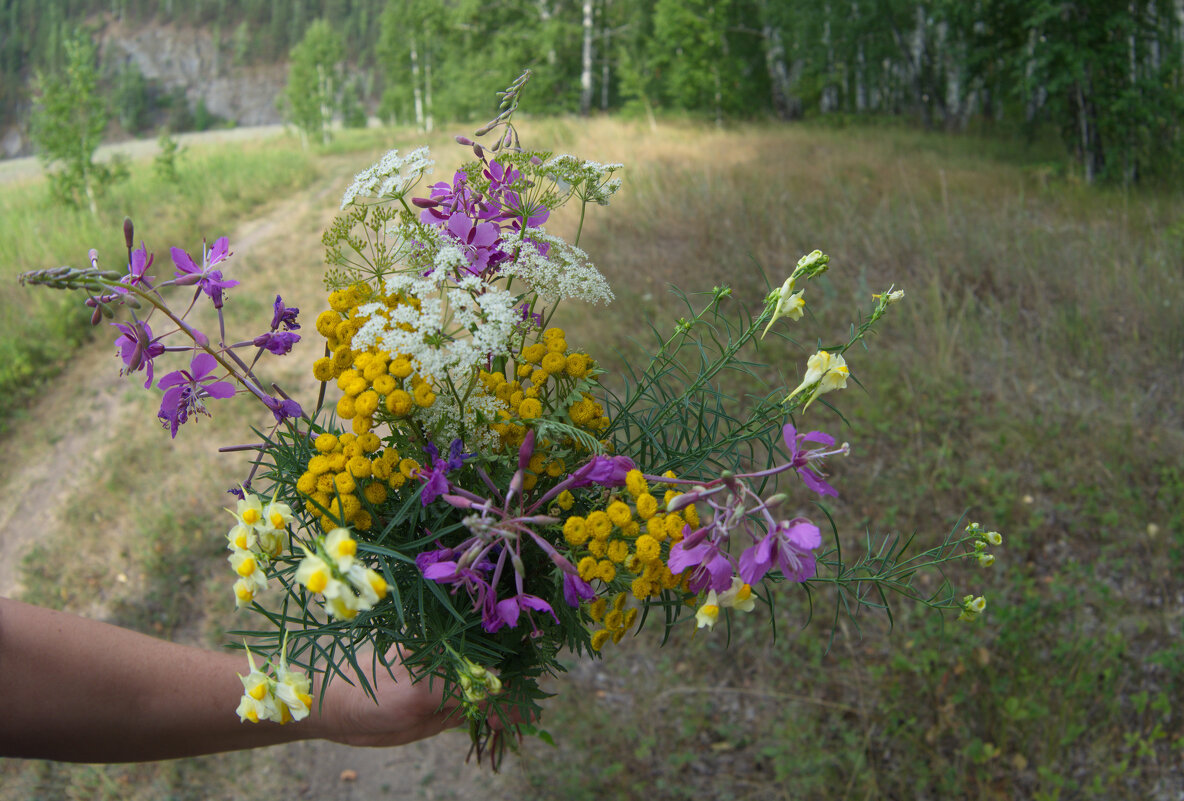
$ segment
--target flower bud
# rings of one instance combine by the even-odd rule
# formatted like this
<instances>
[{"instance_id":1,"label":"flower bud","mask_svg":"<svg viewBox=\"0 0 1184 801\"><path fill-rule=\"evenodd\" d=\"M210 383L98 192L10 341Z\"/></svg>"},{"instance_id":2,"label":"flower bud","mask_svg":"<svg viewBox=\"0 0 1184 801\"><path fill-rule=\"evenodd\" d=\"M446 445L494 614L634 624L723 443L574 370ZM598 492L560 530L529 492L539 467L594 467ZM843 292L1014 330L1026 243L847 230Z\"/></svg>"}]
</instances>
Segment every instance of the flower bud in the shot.
<instances>
[{"instance_id":1,"label":"flower bud","mask_svg":"<svg viewBox=\"0 0 1184 801\"><path fill-rule=\"evenodd\" d=\"M134 243L134 228L133 223L130 217L125 217L123 224L123 230L126 246L130 251L133 247Z\"/></svg>"},{"instance_id":2,"label":"flower bud","mask_svg":"<svg viewBox=\"0 0 1184 801\"><path fill-rule=\"evenodd\" d=\"M96 304L92 314L90 322L92 326L97 326L101 320L102 316L101 308Z\"/></svg>"},{"instance_id":3,"label":"flower bud","mask_svg":"<svg viewBox=\"0 0 1184 801\"><path fill-rule=\"evenodd\" d=\"M454 138L457 143L463 146L469 146L473 144L473 141L462 135L456 135Z\"/></svg>"}]
</instances>

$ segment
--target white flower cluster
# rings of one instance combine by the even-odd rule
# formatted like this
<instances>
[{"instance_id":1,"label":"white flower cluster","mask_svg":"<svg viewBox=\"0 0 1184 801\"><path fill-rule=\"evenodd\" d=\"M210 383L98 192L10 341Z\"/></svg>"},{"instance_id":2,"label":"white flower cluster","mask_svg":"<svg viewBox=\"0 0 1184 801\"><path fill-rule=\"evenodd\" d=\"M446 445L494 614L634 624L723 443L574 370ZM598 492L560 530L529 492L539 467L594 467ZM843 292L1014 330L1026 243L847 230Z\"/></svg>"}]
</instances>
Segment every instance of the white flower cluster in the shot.
<instances>
[{"instance_id":1,"label":"white flower cluster","mask_svg":"<svg viewBox=\"0 0 1184 801\"><path fill-rule=\"evenodd\" d=\"M428 148L420 147L401 157L396 149L391 150L372 166L358 174L343 196L341 207L343 209L352 204L360 197L391 199L400 197L419 181L422 176L431 172L434 164Z\"/></svg>"},{"instance_id":2,"label":"white flower cluster","mask_svg":"<svg viewBox=\"0 0 1184 801\"><path fill-rule=\"evenodd\" d=\"M467 449L481 453L489 453L500 444L500 438L489 425L489 421L498 421L497 411L503 408L494 396L474 391L460 407L451 393L441 393L433 405L418 412L423 428L435 432L434 439L443 442L462 437ZM461 381L468 380L466 375Z\"/></svg>"},{"instance_id":3,"label":"white flower cluster","mask_svg":"<svg viewBox=\"0 0 1184 801\"><path fill-rule=\"evenodd\" d=\"M549 234L541 229L530 229L528 240L551 245L546 257L528 242L521 249L513 263L503 263L499 269L502 276L519 278L527 283L546 304L568 299L609 303L614 297L607 280L589 260L584 251L560 238Z\"/></svg>"},{"instance_id":4,"label":"white flower cluster","mask_svg":"<svg viewBox=\"0 0 1184 801\"><path fill-rule=\"evenodd\" d=\"M621 179L612 176L615 171L623 169L623 164L618 163L602 164L592 161L584 161L568 153L553 157L543 164L540 172L553 180L562 191L572 188L575 194L583 200L601 205L608 205L610 198L621 188Z\"/></svg>"},{"instance_id":5,"label":"white flower cluster","mask_svg":"<svg viewBox=\"0 0 1184 801\"><path fill-rule=\"evenodd\" d=\"M413 273L398 273L387 277L384 288L387 295L413 297L419 300L419 309L406 302L393 306L380 302L362 304L357 314L370 317L352 338L351 349L363 352L371 347L410 357L421 376L441 378L451 370L465 370L483 362L489 355L505 352L520 315L514 307L515 297L504 289L487 285L478 276L468 276L455 283L436 280L439 270L426 277Z\"/></svg>"}]
</instances>

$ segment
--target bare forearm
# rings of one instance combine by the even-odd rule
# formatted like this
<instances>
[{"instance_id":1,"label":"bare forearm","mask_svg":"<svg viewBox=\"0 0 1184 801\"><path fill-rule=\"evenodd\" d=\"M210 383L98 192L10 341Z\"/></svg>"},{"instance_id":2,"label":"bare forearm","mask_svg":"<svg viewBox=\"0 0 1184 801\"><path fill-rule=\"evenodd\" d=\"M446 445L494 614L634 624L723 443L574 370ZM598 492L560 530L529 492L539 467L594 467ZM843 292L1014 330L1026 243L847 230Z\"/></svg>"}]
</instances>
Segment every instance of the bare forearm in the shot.
<instances>
[{"instance_id":1,"label":"bare forearm","mask_svg":"<svg viewBox=\"0 0 1184 801\"><path fill-rule=\"evenodd\" d=\"M0 716L0 755L88 762L146 761L254 747L325 735L314 704L313 718L299 725L241 724L234 712L243 689L236 673L247 673L246 657L178 645L87 619L0 599L0 697L5 698L5 713Z\"/></svg>"}]
</instances>

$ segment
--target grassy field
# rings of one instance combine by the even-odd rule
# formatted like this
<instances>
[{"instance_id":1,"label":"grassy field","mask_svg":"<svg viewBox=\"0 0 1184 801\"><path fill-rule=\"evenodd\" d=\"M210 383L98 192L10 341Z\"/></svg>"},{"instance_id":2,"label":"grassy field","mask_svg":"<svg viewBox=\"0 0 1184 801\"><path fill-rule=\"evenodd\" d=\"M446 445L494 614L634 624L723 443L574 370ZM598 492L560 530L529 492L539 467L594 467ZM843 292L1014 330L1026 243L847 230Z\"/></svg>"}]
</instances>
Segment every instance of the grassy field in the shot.
<instances>
[{"instance_id":1,"label":"grassy field","mask_svg":"<svg viewBox=\"0 0 1184 801\"><path fill-rule=\"evenodd\" d=\"M1032 156L976 141L889 130L752 127L720 131L677 125L648 127L603 120L542 122L524 127L524 141L627 165L626 189L609 209L594 209L581 242L618 291L608 317L566 309L569 337L610 363L644 354L646 316L664 322L679 314L669 283L692 292L728 282L737 305L756 305L802 254L818 246L832 256L831 272L810 290L812 317L801 322L801 348L772 342L761 349L769 380L795 385L816 337L829 342L845 334L855 306L893 282L907 292L870 345L847 358L859 382L833 398L851 424L813 407L802 422L852 442L852 456L831 466L841 497L830 506L846 549L864 535L917 532L920 543L934 543L965 514L1006 536L995 568L953 574L961 587L988 595L987 619L967 627L919 610L899 608L894 632L873 615L841 624L832 643L828 598L815 598L814 623L800 593L784 593L774 642L760 611L725 636L685 636L663 650L644 637L611 649L602 663L573 663L543 721L558 745L532 744L508 777L507 798L1176 798L1184 785L1182 586L1184 563L1184 430L1178 401L1184 381L1184 197L1089 190ZM101 458L23 564L26 597L194 642L216 643L231 619L217 508L238 467L192 439L171 453L153 446L161 432L129 420L109 427ZM373 141L298 158L272 222L291 229L248 256L237 322L259 315L277 285L311 311L319 308L317 229L335 209L336 192L375 154ZM145 774L130 768L6 768L6 786L68 788L73 797L123 797L107 787L166 788L178 798L205 773L223 791L225 761L198 762ZM4 259L56 264L83 253L90 242L27 236L60 215L39 211L9 229L9 210L42 189L2 190L3 249L34 240L43 249ZM164 246L175 216L202 231L223 218L162 201L140 213L142 231ZM98 350L64 334L35 359L66 361ZM272 148L247 152L230 172L276 173ZM202 430L220 443L255 418L227 416ZM245 211L278 191L243 191L232 207L241 221L267 211ZM111 477L126 463L165 480L143 488ZM280 370L299 386L314 355L311 345ZM224 172L194 170L190 183L210 189ZM213 485L183 506L172 500L182 487ZM116 253L119 211L102 231ZM5 329L0 348L11 348L23 332Z\"/></svg>"},{"instance_id":2,"label":"grassy field","mask_svg":"<svg viewBox=\"0 0 1184 801\"><path fill-rule=\"evenodd\" d=\"M76 301L56 293L32 293L16 284L17 273L61 265L86 266L88 249L96 248L103 268L118 269L127 263L121 223L126 215L138 223L137 241L150 236L149 248L159 252L154 274L171 274L173 267L163 243L176 244L193 253L199 250L203 238L216 239L226 220L256 209L313 179L315 164L294 139L274 139L264 143L236 143L232 146L188 148L178 156L176 180L160 176L150 160L134 164L129 180L115 185L102 199L99 215L54 205L45 184L38 179L0 184L0 303L6 308L23 308L27 313L0 317L0 427L6 426L45 380L59 371L63 362L88 336L88 317L69 313Z\"/></svg>"}]
</instances>

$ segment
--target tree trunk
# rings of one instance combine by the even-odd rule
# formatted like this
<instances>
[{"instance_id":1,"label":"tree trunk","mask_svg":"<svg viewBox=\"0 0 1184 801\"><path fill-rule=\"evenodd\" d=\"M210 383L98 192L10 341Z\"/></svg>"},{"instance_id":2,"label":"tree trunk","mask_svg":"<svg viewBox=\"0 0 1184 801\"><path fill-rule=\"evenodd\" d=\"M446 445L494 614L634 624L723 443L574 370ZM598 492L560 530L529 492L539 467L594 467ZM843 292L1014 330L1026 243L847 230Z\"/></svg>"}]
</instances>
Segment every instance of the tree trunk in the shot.
<instances>
[{"instance_id":1,"label":"tree trunk","mask_svg":"<svg viewBox=\"0 0 1184 801\"><path fill-rule=\"evenodd\" d=\"M580 105L580 114L586 117L590 112L593 93L592 77L593 61L593 0L583 0L583 36Z\"/></svg>"},{"instance_id":2,"label":"tree trunk","mask_svg":"<svg viewBox=\"0 0 1184 801\"><path fill-rule=\"evenodd\" d=\"M602 15L602 34L601 59L602 63L601 86L601 110L607 112L609 108L610 74L611 32L608 19L608 8L611 0L603 0Z\"/></svg>"},{"instance_id":3,"label":"tree trunk","mask_svg":"<svg viewBox=\"0 0 1184 801\"><path fill-rule=\"evenodd\" d=\"M409 42L415 115L416 125L418 129L422 131L426 128L425 123L423 99L420 83L420 72L418 54L415 38L411 38Z\"/></svg>"},{"instance_id":4,"label":"tree trunk","mask_svg":"<svg viewBox=\"0 0 1184 801\"><path fill-rule=\"evenodd\" d=\"M780 29L766 22L762 27L762 40L764 45L766 66L770 78L771 98L774 111L780 119L787 120L792 117L790 105L790 83L785 61L785 50Z\"/></svg>"},{"instance_id":5,"label":"tree trunk","mask_svg":"<svg viewBox=\"0 0 1184 801\"><path fill-rule=\"evenodd\" d=\"M425 113L424 128L427 133L432 133L434 126L433 108L432 95L432 72L431 49L427 48L424 55L424 97Z\"/></svg>"}]
</instances>

